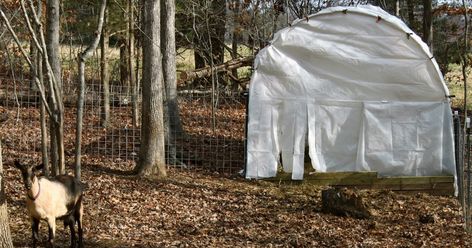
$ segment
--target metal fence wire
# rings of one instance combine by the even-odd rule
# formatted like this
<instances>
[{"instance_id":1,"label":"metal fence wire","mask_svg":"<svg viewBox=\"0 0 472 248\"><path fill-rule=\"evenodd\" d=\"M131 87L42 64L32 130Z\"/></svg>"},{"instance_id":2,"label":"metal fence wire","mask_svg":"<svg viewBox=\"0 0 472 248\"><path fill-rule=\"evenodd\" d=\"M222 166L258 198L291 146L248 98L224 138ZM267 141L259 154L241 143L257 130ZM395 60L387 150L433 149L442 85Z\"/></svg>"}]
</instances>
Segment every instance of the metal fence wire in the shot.
<instances>
[{"instance_id":1,"label":"metal fence wire","mask_svg":"<svg viewBox=\"0 0 472 248\"><path fill-rule=\"evenodd\" d=\"M179 112L177 117L182 124L182 132L176 131L166 135L166 161L169 166L187 169L205 168L228 173L234 173L242 169L244 164L244 147L245 111L246 107L244 96L238 94L230 95L220 94L216 102L211 91L193 90L180 90L178 98ZM100 125L99 120L95 117L100 116L100 101L92 101L86 104L88 111L86 120L94 120L86 124L88 129L94 133L104 131L95 141L87 145L86 153L116 157L126 160L136 160L139 152L140 136L140 128L133 125L132 113L133 112L128 89L121 87L113 87L111 93L112 101L110 126L104 130ZM164 119L169 121L170 115L166 110ZM94 85L92 88L100 90L100 85ZM100 94L100 92L91 91L87 94Z\"/></svg>"},{"instance_id":2,"label":"metal fence wire","mask_svg":"<svg viewBox=\"0 0 472 248\"><path fill-rule=\"evenodd\" d=\"M454 127L455 147L456 167L457 175L458 197L463 209L465 227L469 232L472 231L472 207L471 162L471 141L470 137L471 133L470 126L470 118L459 114L459 111L454 111Z\"/></svg>"},{"instance_id":3,"label":"metal fence wire","mask_svg":"<svg viewBox=\"0 0 472 248\"><path fill-rule=\"evenodd\" d=\"M169 167L190 170L207 170L233 174L244 168L244 151L246 108L246 97L242 94L236 93L232 94L222 93L215 97L210 90L180 90L178 98L179 108L179 115L182 125L182 132L175 132L171 135L166 135L166 161ZM110 122L106 128L101 126L100 117L102 109L101 92L102 88L99 83L92 83L87 85L87 90L85 99L84 126L82 150L83 155L110 158L117 163L121 162L126 163L137 161L140 147L140 127L133 125L133 108L131 102L130 91L126 86L114 85L110 89ZM26 139L17 136L7 143L18 152L40 154L39 110L40 100L39 94L29 83L25 76L15 77L0 77L0 101L1 115L9 115L11 121L21 122L37 133ZM74 145L76 104L75 89L64 96L66 133L65 145L67 160L73 161ZM166 121L169 117L166 111L164 118Z\"/></svg>"}]
</instances>

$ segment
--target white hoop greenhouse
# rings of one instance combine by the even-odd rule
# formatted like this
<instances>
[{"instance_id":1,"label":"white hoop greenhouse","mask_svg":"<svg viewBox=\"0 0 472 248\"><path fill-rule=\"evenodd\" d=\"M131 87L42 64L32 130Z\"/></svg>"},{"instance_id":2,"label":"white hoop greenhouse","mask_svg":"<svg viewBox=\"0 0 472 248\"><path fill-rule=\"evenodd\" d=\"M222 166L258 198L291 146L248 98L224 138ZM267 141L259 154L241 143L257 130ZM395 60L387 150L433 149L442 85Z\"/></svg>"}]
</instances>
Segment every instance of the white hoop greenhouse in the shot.
<instances>
[{"instance_id":1,"label":"white hoop greenhouse","mask_svg":"<svg viewBox=\"0 0 472 248\"><path fill-rule=\"evenodd\" d=\"M281 160L284 171L292 173L292 179L298 180L303 179L305 150L306 143L314 170L322 172L349 171L376 171L382 176L417 176L456 175L455 168L451 107L448 97L449 93L437 64L425 43L400 20L375 6L328 8L305 19L297 20L290 26L276 33L270 45L259 52L255 62L255 70L250 85L246 178L258 178L275 177Z\"/></svg>"}]
</instances>

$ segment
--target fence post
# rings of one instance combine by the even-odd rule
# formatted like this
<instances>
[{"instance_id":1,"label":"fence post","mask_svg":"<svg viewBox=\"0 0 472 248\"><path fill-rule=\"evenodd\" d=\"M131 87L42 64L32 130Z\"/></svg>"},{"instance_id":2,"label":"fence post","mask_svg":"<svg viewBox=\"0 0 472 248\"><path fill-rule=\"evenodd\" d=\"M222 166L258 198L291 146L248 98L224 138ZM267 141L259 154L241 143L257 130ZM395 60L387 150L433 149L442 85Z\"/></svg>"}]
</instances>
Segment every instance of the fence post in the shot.
<instances>
[{"instance_id":1,"label":"fence post","mask_svg":"<svg viewBox=\"0 0 472 248\"><path fill-rule=\"evenodd\" d=\"M470 220L471 222L471 214L470 210L471 206L471 194L470 196L471 190L471 180L470 149L470 145L471 147L470 140L470 119L468 116L466 119L466 136L467 134L466 141L466 148L465 152L467 166L467 175L466 188L467 186L466 193L466 219L465 217L466 230L469 230L471 225Z\"/></svg>"},{"instance_id":2,"label":"fence post","mask_svg":"<svg viewBox=\"0 0 472 248\"><path fill-rule=\"evenodd\" d=\"M467 214L465 210L466 205L465 207L464 186L463 182L464 178L464 148L463 130L461 127L461 119L459 115L458 111L454 111L453 119L454 131L455 156L456 168L457 180L458 194L458 198L461 205L463 209L464 223L467 219ZM467 226L467 223L464 224Z\"/></svg>"},{"instance_id":3,"label":"fence post","mask_svg":"<svg viewBox=\"0 0 472 248\"><path fill-rule=\"evenodd\" d=\"M248 131L248 116L249 98L249 92L247 91L243 94L246 99L246 102L245 100L246 105L245 116L245 130L244 149L244 170L242 174L243 178L244 177L246 176L247 166L247 149Z\"/></svg>"}]
</instances>

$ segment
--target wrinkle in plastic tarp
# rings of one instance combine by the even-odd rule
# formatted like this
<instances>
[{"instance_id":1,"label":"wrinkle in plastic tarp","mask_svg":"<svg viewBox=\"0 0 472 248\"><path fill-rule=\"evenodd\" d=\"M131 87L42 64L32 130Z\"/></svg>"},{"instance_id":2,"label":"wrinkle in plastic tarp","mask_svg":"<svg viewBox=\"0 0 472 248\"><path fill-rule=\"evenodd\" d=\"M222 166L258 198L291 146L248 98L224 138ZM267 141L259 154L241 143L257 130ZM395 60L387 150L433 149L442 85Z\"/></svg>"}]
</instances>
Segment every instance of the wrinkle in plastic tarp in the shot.
<instances>
[{"instance_id":1,"label":"wrinkle in plastic tarp","mask_svg":"<svg viewBox=\"0 0 472 248\"><path fill-rule=\"evenodd\" d=\"M292 179L298 180L303 179L305 151L307 146L313 168L319 172L338 171L375 171L384 176L418 176L455 175L455 165L453 147L452 116L448 97L449 93L436 63L425 44L400 20L377 7L363 6L359 7L336 7L327 9L310 17L309 21L303 20L296 21L293 25L278 32L269 46L260 51L256 58L255 69L250 85L246 178L263 178L276 176L278 166L282 165L284 171L292 173Z\"/></svg>"}]
</instances>

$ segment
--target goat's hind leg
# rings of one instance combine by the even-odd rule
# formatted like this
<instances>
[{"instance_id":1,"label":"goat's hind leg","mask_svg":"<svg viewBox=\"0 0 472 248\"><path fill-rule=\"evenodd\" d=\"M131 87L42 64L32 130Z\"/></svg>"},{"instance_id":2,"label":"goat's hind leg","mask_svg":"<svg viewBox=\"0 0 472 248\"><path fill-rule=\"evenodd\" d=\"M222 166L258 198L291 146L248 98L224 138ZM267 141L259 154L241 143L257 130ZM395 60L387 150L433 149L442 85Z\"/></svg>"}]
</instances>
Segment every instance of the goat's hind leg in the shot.
<instances>
[{"instance_id":1,"label":"goat's hind leg","mask_svg":"<svg viewBox=\"0 0 472 248\"><path fill-rule=\"evenodd\" d=\"M54 247L55 229L56 228L55 224L55 218L53 217L48 217L47 219L49 230L49 237L48 241L51 248Z\"/></svg>"},{"instance_id":2,"label":"goat's hind leg","mask_svg":"<svg viewBox=\"0 0 472 248\"><path fill-rule=\"evenodd\" d=\"M75 224L75 220L74 216L70 216L66 218L68 219L64 220L64 224L65 226L69 226L70 232L70 246L71 248L75 248L76 246L76 239L74 226Z\"/></svg>"},{"instance_id":3,"label":"goat's hind leg","mask_svg":"<svg viewBox=\"0 0 472 248\"><path fill-rule=\"evenodd\" d=\"M32 220L32 237L33 243L32 247L35 248L36 248L37 242L39 239L39 226L40 220L33 217L32 216L31 222Z\"/></svg>"}]
</instances>

